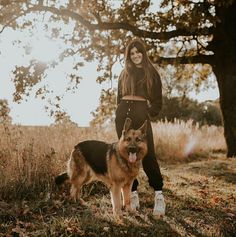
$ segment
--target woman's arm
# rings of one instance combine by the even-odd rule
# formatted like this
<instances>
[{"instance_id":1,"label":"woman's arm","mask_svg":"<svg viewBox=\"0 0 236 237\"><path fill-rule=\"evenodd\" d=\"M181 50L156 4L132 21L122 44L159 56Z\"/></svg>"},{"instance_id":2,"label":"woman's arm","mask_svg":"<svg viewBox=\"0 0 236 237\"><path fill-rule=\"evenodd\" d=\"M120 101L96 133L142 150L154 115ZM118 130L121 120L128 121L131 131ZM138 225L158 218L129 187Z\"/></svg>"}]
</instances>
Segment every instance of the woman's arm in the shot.
<instances>
[{"instance_id":1,"label":"woman's arm","mask_svg":"<svg viewBox=\"0 0 236 237\"><path fill-rule=\"evenodd\" d=\"M124 73L124 70L121 71L123 72L121 72L119 77L118 80L117 96L117 101L116 99L117 105L120 103L122 96L122 82L121 84Z\"/></svg>"},{"instance_id":2,"label":"woman's arm","mask_svg":"<svg viewBox=\"0 0 236 237\"><path fill-rule=\"evenodd\" d=\"M149 107L148 112L151 118L152 117L156 117L159 113L161 111L162 105L162 86L160 77L158 73L157 72L157 77L156 75L153 85L152 95L153 93L152 99L148 102L150 102L150 106Z\"/></svg>"},{"instance_id":3,"label":"woman's arm","mask_svg":"<svg viewBox=\"0 0 236 237\"><path fill-rule=\"evenodd\" d=\"M120 102L122 97L121 88L121 82L120 77L118 81L117 95L117 101L116 99L117 104L118 106Z\"/></svg>"}]
</instances>

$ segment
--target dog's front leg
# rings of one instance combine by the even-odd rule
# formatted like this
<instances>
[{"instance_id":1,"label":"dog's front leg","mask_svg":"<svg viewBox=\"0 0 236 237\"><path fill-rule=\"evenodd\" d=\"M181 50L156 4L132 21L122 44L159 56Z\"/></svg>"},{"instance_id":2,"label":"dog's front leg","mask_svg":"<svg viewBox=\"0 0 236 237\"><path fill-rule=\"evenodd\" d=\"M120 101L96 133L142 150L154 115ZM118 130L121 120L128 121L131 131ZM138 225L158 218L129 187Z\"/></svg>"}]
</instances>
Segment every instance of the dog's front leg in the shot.
<instances>
[{"instance_id":1,"label":"dog's front leg","mask_svg":"<svg viewBox=\"0 0 236 237\"><path fill-rule=\"evenodd\" d=\"M111 200L113 208L113 214L117 217L121 216L121 185L119 185L115 184L117 185L112 185L112 186L110 190L111 196Z\"/></svg>"},{"instance_id":2,"label":"dog's front leg","mask_svg":"<svg viewBox=\"0 0 236 237\"><path fill-rule=\"evenodd\" d=\"M131 209L130 203L131 193L131 187L132 183L127 183L123 186L122 190L123 202L123 204L125 208L126 209L130 211Z\"/></svg>"}]
</instances>

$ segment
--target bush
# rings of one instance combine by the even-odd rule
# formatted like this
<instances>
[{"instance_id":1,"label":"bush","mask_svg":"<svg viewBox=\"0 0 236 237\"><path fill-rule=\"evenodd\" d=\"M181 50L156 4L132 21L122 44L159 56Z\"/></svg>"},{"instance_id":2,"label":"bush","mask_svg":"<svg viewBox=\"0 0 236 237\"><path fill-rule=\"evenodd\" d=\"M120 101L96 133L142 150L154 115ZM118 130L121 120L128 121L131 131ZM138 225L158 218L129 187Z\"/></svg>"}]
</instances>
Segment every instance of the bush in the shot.
<instances>
[{"instance_id":1,"label":"bush","mask_svg":"<svg viewBox=\"0 0 236 237\"><path fill-rule=\"evenodd\" d=\"M195 100L192 100L186 97L187 98L173 97L171 98L163 97L163 106L161 111L156 120L166 120L172 122L174 122L175 119L180 120L186 121L191 120L196 123L198 123L201 125L214 125L218 126L222 125L221 112L219 107L218 102L209 102L199 103Z\"/></svg>"},{"instance_id":2,"label":"bush","mask_svg":"<svg viewBox=\"0 0 236 237\"><path fill-rule=\"evenodd\" d=\"M3 99L5 100L0 99L0 123L11 123L11 119L12 120L9 114L10 112L10 108L9 108L7 100Z\"/></svg>"}]
</instances>

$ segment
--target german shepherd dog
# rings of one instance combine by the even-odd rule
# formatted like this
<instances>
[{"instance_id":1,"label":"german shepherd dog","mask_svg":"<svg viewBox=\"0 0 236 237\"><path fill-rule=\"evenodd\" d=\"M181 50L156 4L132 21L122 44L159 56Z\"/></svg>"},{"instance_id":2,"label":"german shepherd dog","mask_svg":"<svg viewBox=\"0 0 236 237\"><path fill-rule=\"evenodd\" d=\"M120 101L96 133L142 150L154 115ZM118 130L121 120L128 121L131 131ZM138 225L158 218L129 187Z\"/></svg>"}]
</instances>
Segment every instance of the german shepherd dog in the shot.
<instances>
[{"instance_id":1,"label":"german shepherd dog","mask_svg":"<svg viewBox=\"0 0 236 237\"><path fill-rule=\"evenodd\" d=\"M93 140L89 140L81 142L74 147L67 165L67 172L56 177L55 181L57 185L62 184L65 180L69 179L71 186L70 192L72 199L82 201L80 198L80 190L83 185L95 180L99 180L106 184L110 191L114 216L121 216L121 193L123 198L123 204L126 209L130 210L130 196L132 183L137 176L143 159L147 153L147 143L146 139L147 121L137 130L131 129L131 119L127 118L125 121L121 137L119 141L115 143L109 144L102 141Z\"/></svg>"}]
</instances>

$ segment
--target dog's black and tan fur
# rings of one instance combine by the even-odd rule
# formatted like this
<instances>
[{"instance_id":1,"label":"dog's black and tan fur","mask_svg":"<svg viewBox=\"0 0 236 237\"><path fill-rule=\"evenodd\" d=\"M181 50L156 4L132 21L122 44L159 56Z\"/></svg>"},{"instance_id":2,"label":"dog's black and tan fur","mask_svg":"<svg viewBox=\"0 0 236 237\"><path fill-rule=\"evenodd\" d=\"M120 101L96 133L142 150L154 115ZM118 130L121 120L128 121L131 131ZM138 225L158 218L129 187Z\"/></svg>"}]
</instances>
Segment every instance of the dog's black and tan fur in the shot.
<instances>
[{"instance_id":1,"label":"dog's black and tan fur","mask_svg":"<svg viewBox=\"0 0 236 237\"><path fill-rule=\"evenodd\" d=\"M109 144L101 141L93 140L84 141L75 146L74 150L72 152L68 162L67 173L60 174L55 180L57 184L61 184L67 179L69 179L71 184L71 197L75 200L80 199L81 186L94 180L99 180L105 183L110 190L114 215L120 215L121 209L121 193L123 198L123 205L130 210L130 200L131 186L135 178L137 177L142 160L147 152L146 132L147 128L147 123L145 122L138 130L131 129L131 120L126 118L121 138L117 143Z\"/></svg>"}]
</instances>

